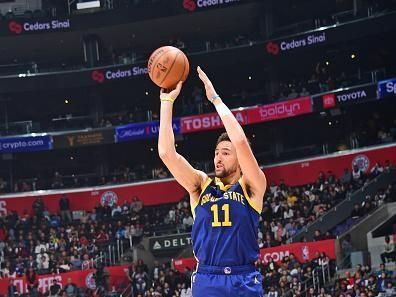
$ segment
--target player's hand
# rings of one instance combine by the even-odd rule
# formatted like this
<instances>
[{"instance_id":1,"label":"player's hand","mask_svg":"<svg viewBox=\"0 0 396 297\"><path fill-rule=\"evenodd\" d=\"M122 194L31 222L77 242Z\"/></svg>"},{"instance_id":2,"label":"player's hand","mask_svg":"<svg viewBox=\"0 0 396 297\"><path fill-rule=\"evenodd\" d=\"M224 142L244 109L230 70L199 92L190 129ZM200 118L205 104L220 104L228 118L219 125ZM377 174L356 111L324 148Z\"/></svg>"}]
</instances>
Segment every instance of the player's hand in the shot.
<instances>
[{"instance_id":1,"label":"player's hand","mask_svg":"<svg viewBox=\"0 0 396 297\"><path fill-rule=\"evenodd\" d=\"M168 90L163 88L161 88L160 93L160 99L169 99L176 100L180 93L182 87L183 81L179 81L179 82L176 86L176 88L172 90Z\"/></svg>"},{"instance_id":2,"label":"player's hand","mask_svg":"<svg viewBox=\"0 0 396 297\"><path fill-rule=\"evenodd\" d=\"M217 95L212 83L204 71L198 66L197 69L199 77L204 84L205 89L208 100L209 100L214 97L213 96Z\"/></svg>"}]
</instances>

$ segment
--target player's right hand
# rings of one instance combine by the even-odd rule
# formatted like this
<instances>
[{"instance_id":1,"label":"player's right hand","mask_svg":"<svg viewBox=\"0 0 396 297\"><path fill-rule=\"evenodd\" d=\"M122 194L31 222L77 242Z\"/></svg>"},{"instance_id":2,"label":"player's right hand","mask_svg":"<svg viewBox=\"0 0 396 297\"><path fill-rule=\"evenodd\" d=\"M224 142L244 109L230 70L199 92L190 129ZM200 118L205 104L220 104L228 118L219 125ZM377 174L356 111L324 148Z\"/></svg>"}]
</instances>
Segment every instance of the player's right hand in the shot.
<instances>
[{"instance_id":1,"label":"player's right hand","mask_svg":"<svg viewBox=\"0 0 396 297\"><path fill-rule=\"evenodd\" d=\"M215 96L217 94L212 83L204 71L198 65L197 69L198 75L202 82L203 82L208 100L209 100Z\"/></svg>"},{"instance_id":2,"label":"player's right hand","mask_svg":"<svg viewBox=\"0 0 396 297\"><path fill-rule=\"evenodd\" d=\"M176 86L176 88L172 90L168 90L163 88L161 88L160 93L160 99L172 99L174 102L179 95L182 87L183 81L179 81L179 82Z\"/></svg>"}]
</instances>

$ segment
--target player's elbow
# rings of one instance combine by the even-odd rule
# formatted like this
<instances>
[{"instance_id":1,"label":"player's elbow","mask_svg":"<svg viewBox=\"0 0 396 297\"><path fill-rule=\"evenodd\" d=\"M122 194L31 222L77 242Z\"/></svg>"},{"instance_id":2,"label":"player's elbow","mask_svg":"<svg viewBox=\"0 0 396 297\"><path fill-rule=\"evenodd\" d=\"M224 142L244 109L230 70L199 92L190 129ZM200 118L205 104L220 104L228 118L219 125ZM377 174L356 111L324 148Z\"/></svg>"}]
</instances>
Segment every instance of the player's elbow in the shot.
<instances>
[{"instance_id":1,"label":"player's elbow","mask_svg":"<svg viewBox=\"0 0 396 297\"><path fill-rule=\"evenodd\" d=\"M233 145L237 147L248 146L249 146L249 142L247 138L243 135L241 135L232 140Z\"/></svg>"},{"instance_id":2,"label":"player's elbow","mask_svg":"<svg viewBox=\"0 0 396 297\"><path fill-rule=\"evenodd\" d=\"M158 146L158 154L162 161L167 160L171 158L171 157L175 155L175 151L174 149L166 148L162 146Z\"/></svg>"}]
</instances>

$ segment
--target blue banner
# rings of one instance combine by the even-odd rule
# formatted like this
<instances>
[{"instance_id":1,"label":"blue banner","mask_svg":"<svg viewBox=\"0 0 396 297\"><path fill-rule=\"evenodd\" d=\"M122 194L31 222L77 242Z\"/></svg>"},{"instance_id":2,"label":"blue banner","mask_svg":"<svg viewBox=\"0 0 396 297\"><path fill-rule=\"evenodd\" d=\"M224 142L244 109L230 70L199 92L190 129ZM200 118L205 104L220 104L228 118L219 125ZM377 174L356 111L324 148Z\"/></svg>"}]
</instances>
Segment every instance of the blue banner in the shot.
<instances>
[{"instance_id":1,"label":"blue banner","mask_svg":"<svg viewBox=\"0 0 396 297\"><path fill-rule=\"evenodd\" d=\"M147 123L140 123L136 124L130 124L116 127L116 142L121 142L135 140L147 138L146 133L146 129Z\"/></svg>"},{"instance_id":2,"label":"blue banner","mask_svg":"<svg viewBox=\"0 0 396 297\"><path fill-rule=\"evenodd\" d=\"M0 138L0 153L9 153L24 152L43 151L51 149L51 138L48 134L44 136L32 136L20 137L4 138Z\"/></svg>"},{"instance_id":3,"label":"blue banner","mask_svg":"<svg viewBox=\"0 0 396 297\"><path fill-rule=\"evenodd\" d=\"M392 96L396 96L396 78L391 78L393 79L390 79L378 82L378 94L379 98L389 97Z\"/></svg>"},{"instance_id":4,"label":"blue banner","mask_svg":"<svg viewBox=\"0 0 396 297\"><path fill-rule=\"evenodd\" d=\"M116 127L116 142L122 142L150 138L154 137L158 137L159 129L159 121L153 121L155 122L138 123L134 124L130 124ZM172 124L174 133L177 135L181 134L181 124L180 119L174 119Z\"/></svg>"},{"instance_id":5,"label":"blue banner","mask_svg":"<svg viewBox=\"0 0 396 297\"><path fill-rule=\"evenodd\" d=\"M159 131L159 121L155 121L157 122L148 122L147 125L146 130L148 138L149 137L158 137ZM172 120L172 125L173 131L175 135L180 135L181 133L181 122L179 118Z\"/></svg>"}]
</instances>

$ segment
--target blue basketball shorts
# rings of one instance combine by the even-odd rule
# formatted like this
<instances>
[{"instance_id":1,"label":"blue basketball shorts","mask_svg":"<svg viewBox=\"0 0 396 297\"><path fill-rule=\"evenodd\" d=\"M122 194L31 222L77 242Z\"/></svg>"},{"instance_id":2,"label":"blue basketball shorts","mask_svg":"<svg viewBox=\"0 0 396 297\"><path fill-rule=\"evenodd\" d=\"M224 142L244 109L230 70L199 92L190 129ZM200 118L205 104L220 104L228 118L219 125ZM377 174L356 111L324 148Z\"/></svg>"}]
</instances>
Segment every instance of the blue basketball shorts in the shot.
<instances>
[{"instance_id":1,"label":"blue basketball shorts","mask_svg":"<svg viewBox=\"0 0 396 297\"><path fill-rule=\"evenodd\" d=\"M192 292L193 297L263 297L262 276L255 268L254 265L235 266L229 267L210 266L199 264L196 272L194 272L191 278Z\"/></svg>"}]
</instances>

